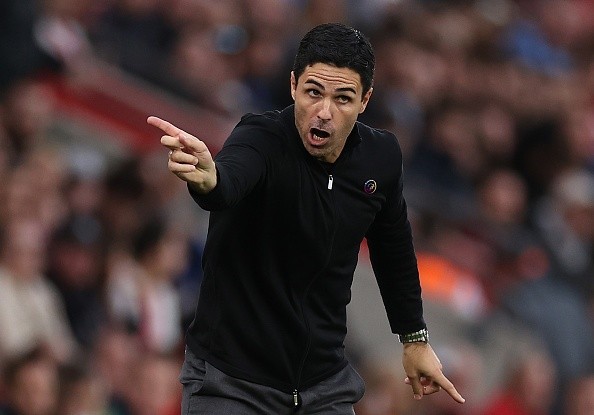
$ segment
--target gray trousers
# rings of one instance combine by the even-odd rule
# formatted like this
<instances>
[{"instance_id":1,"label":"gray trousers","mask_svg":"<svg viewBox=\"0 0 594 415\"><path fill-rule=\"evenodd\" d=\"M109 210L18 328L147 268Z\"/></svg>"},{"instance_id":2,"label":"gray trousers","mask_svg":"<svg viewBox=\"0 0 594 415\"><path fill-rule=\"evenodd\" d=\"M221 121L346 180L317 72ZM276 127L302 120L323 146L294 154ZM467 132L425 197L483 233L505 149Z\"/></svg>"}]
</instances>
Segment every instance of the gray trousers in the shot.
<instances>
[{"instance_id":1,"label":"gray trousers","mask_svg":"<svg viewBox=\"0 0 594 415\"><path fill-rule=\"evenodd\" d=\"M194 356L190 350L186 350L185 360L179 378L183 388L181 415L261 415L265 414L276 415L308 415L312 414L331 415L354 415L353 404L360 400L364 393L364 382L352 366L347 365L343 370L310 388L299 392L301 405L296 410L293 404L293 395L265 386L228 376L205 361Z\"/></svg>"}]
</instances>

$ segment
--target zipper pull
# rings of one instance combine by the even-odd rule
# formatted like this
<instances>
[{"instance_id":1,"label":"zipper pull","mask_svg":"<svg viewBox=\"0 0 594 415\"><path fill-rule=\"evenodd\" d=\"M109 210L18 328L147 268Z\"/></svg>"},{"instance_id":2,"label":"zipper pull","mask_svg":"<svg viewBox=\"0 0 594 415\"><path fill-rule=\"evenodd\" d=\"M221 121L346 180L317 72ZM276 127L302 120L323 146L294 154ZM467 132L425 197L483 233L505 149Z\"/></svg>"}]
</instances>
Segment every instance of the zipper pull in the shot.
<instances>
[{"instance_id":1,"label":"zipper pull","mask_svg":"<svg viewBox=\"0 0 594 415\"><path fill-rule=\"evenodd\" d=\"M300 404L299 394L297 389L296 388L293 392L293 399L294 407L295 409L299 408Z\"/></svg>"},{"instance_id":2,"label":"zipper pull","mask_svg":"<svg viewBox=\"0 0 594 415\"><path fill-rule=\"evenodd\" d=\"M331 190L332 190L333 186L333 177L330 173L328 183L328 189Z\"/></svg>"}]
</instances>

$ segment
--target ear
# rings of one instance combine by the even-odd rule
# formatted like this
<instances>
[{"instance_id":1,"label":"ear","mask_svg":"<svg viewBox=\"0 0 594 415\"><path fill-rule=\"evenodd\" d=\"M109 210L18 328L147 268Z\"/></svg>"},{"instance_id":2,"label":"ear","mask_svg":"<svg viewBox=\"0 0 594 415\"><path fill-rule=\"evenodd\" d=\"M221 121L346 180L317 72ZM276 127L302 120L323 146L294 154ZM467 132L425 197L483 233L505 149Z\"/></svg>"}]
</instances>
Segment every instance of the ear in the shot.
<instances>
[{"instance_id":1,"label":"ear","mask_svg":"<svg viewBox=\"0 0 594 415\"><path fill-rule=\"evenodd\" d=\"M359 113L360 114L364 112L371 97L373 90L373 88L370 88L368 92L364 95L362 99L361 106Z\"/></svg>"},{"instance_id":2,"label":"ear","mask_svg":"<svg viewBox=\"0 0 594 415\"><path fill-rule=\"evenodd\" d=\"M291 95L293 99L294 101L295 99L296 89L297 85L297 81L295 77L294 71L291 71L290 83L291 91Z\"/></svg>"}]
</instances>

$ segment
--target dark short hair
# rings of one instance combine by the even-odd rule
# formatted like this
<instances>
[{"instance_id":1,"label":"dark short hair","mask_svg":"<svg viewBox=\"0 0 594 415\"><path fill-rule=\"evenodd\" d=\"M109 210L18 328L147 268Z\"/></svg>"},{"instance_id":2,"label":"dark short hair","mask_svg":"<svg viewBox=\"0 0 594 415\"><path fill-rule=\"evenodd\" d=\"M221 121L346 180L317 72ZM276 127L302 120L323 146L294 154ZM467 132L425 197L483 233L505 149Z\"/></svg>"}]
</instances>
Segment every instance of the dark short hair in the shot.
<instances>
[{"instance_id":1,"label":"dark short hair","mask_svg":"<svg viewBox=\"0 0 594 415\"><path fill-rule=\"evenodd\" d=\"M360 75L364 94L370 89L373 83L375 60L373 49L369 40L360 31L340 23L325 23L315 27L306 34L301 41L294 61L293 70L296 80L302 75L306 67L318 63L330 64L337 67L352 69Z\"/></svg>"},{"instance_id":2,"label":"dark short hair","mask_svg":"<svg viewBox=\"0 0 594 415\"><path fill-rule=\"evenodd\" d=\"M164 219L160 217L152 217L142 224L133 237L132 246L132 250L134 259L141 261L145 259L159 244L164 238L167 232L167 225Z\"/></svg>"}]
</instances>

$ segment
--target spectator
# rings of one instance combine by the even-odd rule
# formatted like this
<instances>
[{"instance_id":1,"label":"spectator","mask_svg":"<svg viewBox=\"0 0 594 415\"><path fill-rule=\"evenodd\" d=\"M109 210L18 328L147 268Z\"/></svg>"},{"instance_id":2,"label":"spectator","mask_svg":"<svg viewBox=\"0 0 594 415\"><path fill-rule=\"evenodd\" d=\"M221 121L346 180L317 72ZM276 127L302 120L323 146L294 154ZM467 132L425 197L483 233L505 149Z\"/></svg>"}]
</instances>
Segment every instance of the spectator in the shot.
<instances>
[{"instance_id":1,"label":"spectator","mask_svg":"<svg viewBox=\"0 0 594 415\"><path fill-rule=\"evenodd\" d=\"M526 355L518 355L516 361L511 363L506 377L507 381L498 395L494 396L492 399L480 413L484 415L545 415L551 412L553 402L554 392L557 380L554 365L549 356L544 351L532 350Z\"/></svg>"},{"instance_id":2,"label":"spectator","mask_svg":"<svg viewBox=\"0 0 594 415\"><path fill-rule=\"evenodd\" d=\"M41 83L25 78L15 82L11 83L2 100L3 111L0 115L0 120L6 132L9 146L8 153L12 166L16 165L24 159L34 149L45 143L46 135L55 116L55 102L49 90Z\"/></svg>"},{"instance_id":3,"label":"spectator","mask_svg":"<svg viewBox=\"0 0 594 415\"><path fill-rule=\"evenodd\" d=\"M573 381L571 385L567 389L567 398L565 402L565 410L564 415L588 415L594 413L594 375L586 375L588 376L579 377Z\"/></svg>"},{"instance_id":4,"label":"spectator","mask_svg":"<svg viewBox=\"0 0 594 415\"><path fill-rule=\"evenodd\" d=\"M130 402L132 410L132 415L170 415L179 413L179 409L181 400L181 387L177 379L181 362L173 358L154 355L149 353L143 359L139 359L136 365L132 367L132 376L136 383L135 387L131 389Z\"/></svg>"},{"instance_id":5,"label":"spectator","mask_svg":"<svg viewBox=\"0 0 594 415\"><path fill-rule=\"evenodd\" d=\"M47 276L56 286L64 302L66 314L74 335L79 344L86 349L92 347L101 328L107 322L107 311L104 302L106 262L106 248L102 233L102 227L98 220L90 216L79 216L70 218L59 227L51 237L48 247L48 259Z\"/></svg>"},{"instance_id":6,"label":"spectator","mask_svg":"<svg viewBox=\"0 0 594 415\"><path fill-rule=\"evenodd\" d=\"M510 289L500 300L500 308L504 310L515 320L531 330L537 337L541 339L548 353L558 380L556 387L549 392L555 409L559 412L565 389L573 377L584 375L590 371L594 362L594 335L585 297L582 292L577 292L565 281L549 273L539 278L523 281ZM541 369L535 373L542 373Z\"/></svg>"},{"instance_id":7,"label":"spectator","mask_svg":"<svg viewBox=\"0 0 594 415\"><path fill-rule=\"evenodd\" d=\"M103 177L104 196L100 208L99 217L105 228L105 236L110 242L111 248L109 253L110 257L121 255L125 251L131 248L132 238L145 219L145 215L151 215L149 207L144 205L143 200L145 193L145 183L139 172L139 159L131 157L113 164L112 168Z\"/></svg>"},{"instance_id":8,"label":"spectator","mask_svg":"<svg viewBox=\"0 0 594 415\"><path fill-rule=\"evenodd\" d=\"M103 328L98 336L90 357L90 373L96 373L105 385L107 398L110 407L117 415L131 415L129 398L132 390L137 387L136 380L131 382L131 370L143 356L141 347L136 336L130 334L119 328L109 326Z\"/></svg>"},{"instance_id":9,"label":"spectator","mask_svg":"<svg viewBox=\"0 0 594 415\"><path fill-rule=\"evenodd\" d=\"M552 186L550 194L542 198L536 206L534 218L535 225L552 257L555 268L560 275L579 290L594 291L594 285L591 276L594 271L594 198L594 175L584 169L568 170L557 177Z\"/></svg>"},{"instance_id":10,"label":"spectator","mask_svg":"<svg viewBox=\"0 0 594 415\"><path fill-rule=\"evenodd\" d=\"M6 398L4 406L0 405L0 414L5 415L54 415L57 408L59 383L58 368L56 362L47 356L39 348L7 362L4 369L4 377L6 385Z\"/></svg>"},{"instance_id":11,"label":"spectator","mask_svg":"<svg viewBox=\"0 0 594 415\"><path fill-rule=\"evenodd\" d=\"M194 317L197 296L202 280L202 267L201 262L206 233L208 226L208 216L200 209L194 209L193 201L187 199L187 187L168 172L162 168L162 154L155 152L142 158L140 172L146 187L144 203L154 208L155 212L162 212L165 221L173 228L181 230L188 238L188 255L185 270L174 280L179 295L183 325L186 329Z\"/></svg>"},{"instance_id":12,"label":"spectator","mask_svg":"<svg viewBox=\"0 0 594 415\"><path fill-rule=\"evenodd\" d=\"M104 380L96 373L91 372L84 364L71 364L61 368L60 373L60 389L57 413L61 415L100 414L105 415L125 415L125 413L110 405L106 386Z\"/></svg>"},{"instance_id":13,"label":"spectator","mask_svg":"<svg viewBox=\"0 0 594 415\"><path fill-rule=\"evenodd\" d=\"M5 1L0 4L0 41L0 96L14 83L29 75L33 75L42 68L51 67L55 63L39 46L35 41L33 34L35 22L39 13L38 1L33 0L24 0L20 1Z\"/></svg>"},{"instance_id":14,"label":"spectator","mask_svg":"<svg viewBox=\"0 0 594 415\"><path fill-rule=\"evenodd\" d=\"M45 263L45 254L44 250L46 234L38 221L14 218L5 225L1 241L0 268L0 347L0 360L16 358L40 346L46 347L50 355L63 363L72 357L76 350L76 344L65 315L63 302L55 287L42 274Z\"/></svg>"},{"instance_id":15,"label":"spectator","mask_svg":"<svg viewBox=\"0 0 594 415\"><path fill-rule=\"evenodd\" d=\"M187 260L188 244L183 235L173 229L165 222L158 219L153 219L143 225L134 237L133 256L129 262L123 262L110 271L107 294L111 316L118 322L138 334L148 350L161 353L170 353L180 346L182 322L179 296L174 285L174 279L183 271L183 267Z\"/></svg>"},{"instance_id":16,"label":"spectator","mask_svg":"<svg viewBox=\"0 0 594 415\"><path fill-rule=\"evenodd\" d=\"M153 83L163 85L166 81L166 58L170 53L176 37L175 30L158 1L152 0L131 1L127 0L117 0L108 8L104 10L90 30L90 37L96 53L103 59L147 80Z\"/></svg>"},{"instance_id":17,"label":"spectator","mask_svg":"<svg viewBox=\"0 0 594 415\"><path fill-rule=\"evenodd\" d=\"M409 393L407 386L402 381L406 376L401 367L400 361L396 356L392 357L382 356L382 358L375 358L369 357L361 364L360 373L366 381L366 393L355 407L357 415L390 415L394 414L405 415L414 414L417 409L414 402L408 399Z\"/></svg>"}]
</instances>

